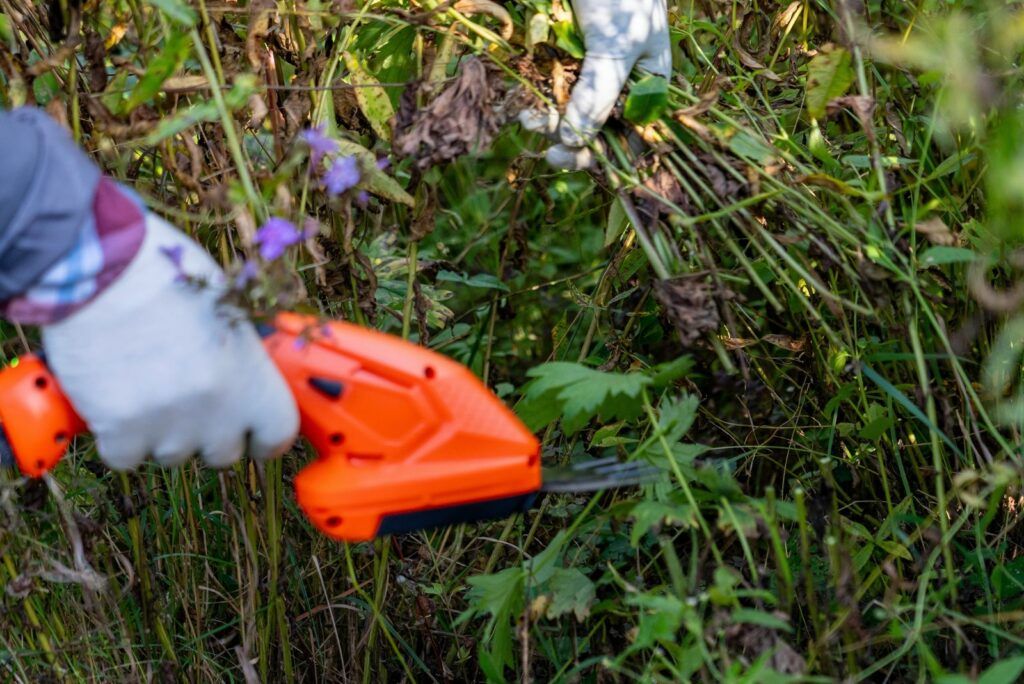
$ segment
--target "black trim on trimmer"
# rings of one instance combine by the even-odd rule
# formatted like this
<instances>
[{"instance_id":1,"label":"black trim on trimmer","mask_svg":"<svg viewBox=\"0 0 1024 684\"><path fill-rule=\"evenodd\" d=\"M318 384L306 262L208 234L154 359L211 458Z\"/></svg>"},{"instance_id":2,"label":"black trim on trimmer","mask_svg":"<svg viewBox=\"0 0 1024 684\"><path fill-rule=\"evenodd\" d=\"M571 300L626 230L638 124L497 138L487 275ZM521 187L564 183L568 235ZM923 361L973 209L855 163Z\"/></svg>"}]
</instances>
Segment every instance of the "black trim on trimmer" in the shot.
<instances>
[{"instance_id":1,"label":"black trim on trimmer","mask_svg":"<svg viewBox=\"0 0 1024 684\"><path fill-rule=\"evenodd\" d=\"M504 518L519 512L525 512L531 508L537 496L537 491L525 494L504 498L439 508L386 515L382 521L377 535L403 534L432 528Z\"/></svg>"}]
</instances>

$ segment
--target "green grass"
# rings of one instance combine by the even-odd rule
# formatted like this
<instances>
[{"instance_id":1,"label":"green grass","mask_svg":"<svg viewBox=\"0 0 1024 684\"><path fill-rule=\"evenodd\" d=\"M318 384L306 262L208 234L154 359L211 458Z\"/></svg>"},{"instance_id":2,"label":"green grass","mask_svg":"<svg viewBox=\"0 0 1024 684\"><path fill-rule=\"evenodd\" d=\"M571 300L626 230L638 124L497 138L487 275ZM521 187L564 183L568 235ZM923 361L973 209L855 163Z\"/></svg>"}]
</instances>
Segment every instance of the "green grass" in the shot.
<instances>
[{"instance_id":1,"label":"green grass","mask_svg":"<svg viewBox=\"0 0 1024 684\"><path fill-rule=\"evenodd\" d=\"M646 486L589 496L551 496L525 517L346 546L327 541L301 517L291 497L290 479L313 456L302 446L261 473L250 462L219 474L193 464L172 472L149 466L124 478L105 471L84 439L44 486L8 477L2 482L0 665L12 680L511 681L1016 681L1024 666L1024 594L1017 303L1000 294L1017 283L1024 199L1020 64L1024 17L1003 2L901 3L670 3L677 72L659 121L642 132L651 146L630 145L630 125L618 120L606 130L601 163L589 173L555 173L538 158L545 143L506 125L488 148L418 170L408 158L366 181L375 198L366 206L328 198L308 180L299 129L317 123L377 156L391 155L388 118L402 107L403 84L421 77L442 89L457 76L457 58L478 54L496 69L489 82L514 87L526 73L542 77L528 88L550 98L552 73L574 69L572 28L547 0L507 4L517 32L505 43L494 18L397 0L350 3L350 13L330 15L328 3L286 1L272 6L269 25L233 3L87 3L80 46L63 52L40 2L16 15L0 2L0 103L36 102L60 114L102 165L231 266L246 252L246 229L269 214L316 218L324 228L314 249L299 249L251 295L258 307L295 306L408 336L471 366L542 436L548 464L608 455L649 461L665 475ZM551 18L551 38L525 63L524 31L535 12ZM4 326L6 358L23 352L21 332ZM124 34L100 59L95 40ZM253 123L253 95L271 112ZM184 91L168 75L198 77Z\"/></svg>"}]
</instances>

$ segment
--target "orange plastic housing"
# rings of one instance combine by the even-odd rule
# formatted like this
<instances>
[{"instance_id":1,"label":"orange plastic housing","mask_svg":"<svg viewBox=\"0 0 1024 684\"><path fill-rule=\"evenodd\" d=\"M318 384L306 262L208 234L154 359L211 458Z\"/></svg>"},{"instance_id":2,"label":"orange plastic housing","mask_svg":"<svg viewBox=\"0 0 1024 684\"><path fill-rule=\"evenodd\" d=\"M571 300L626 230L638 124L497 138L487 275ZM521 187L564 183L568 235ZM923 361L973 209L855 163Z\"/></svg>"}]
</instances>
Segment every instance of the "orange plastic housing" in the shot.
<instances>
[{"instance_id":1,"label":"orange plastic housing","mask_svg":"<svg viewBox=\"0 0 1024 684\"><path fill-rule=\"evenodd\" d=\"M54 467L64 455L71 438L87 429L63 393L43 361L36 356L28 355L19 359L17 364L0 371L0 422L6 434L7 442L21 472L32 477L40 477Z\"/></svg>"},{"instance_id":2,"label":"orange plastic housing","mask_svg":"<svg viewBox=\"0 0 1024 684\"><path fill-rule=\"evenodd\" d=\"M295 477L296 500L311 522L328 536L345 541L364 541L380 535L508 515L529 506L541 483L538 442L513 413L466 368L438 354L391 336L342 322L322 324L312 317L281 313L265 336L265 345L293 391L301 416L301 430L319 456ZM38 477L55 466L65 452L69 439L86 428L41 360L30 355L0 373L0 421L19 467L26 475Z\"/></svg>"},{"instance_id":3,"label":"orange plastic housing","mask_svg":"<svg viewBox=\"0 0 1024 684\"><path fill-rule=\"evenodd\" d=\"M302 432L320 456L294 478L297 501L314 525L330 536L346 540L367 540L381 533L398 532L488 517L500 517L528 504L541 485L538 442L512 412L465 367L431 351L382 333L338 321L319 326L316 320L283 313L276 319L276 332L265 340L269 351L290 384L301 412ZM330 383L341 385L337 398L324 390L333 388Z\"/></svg>"}]
</instances>

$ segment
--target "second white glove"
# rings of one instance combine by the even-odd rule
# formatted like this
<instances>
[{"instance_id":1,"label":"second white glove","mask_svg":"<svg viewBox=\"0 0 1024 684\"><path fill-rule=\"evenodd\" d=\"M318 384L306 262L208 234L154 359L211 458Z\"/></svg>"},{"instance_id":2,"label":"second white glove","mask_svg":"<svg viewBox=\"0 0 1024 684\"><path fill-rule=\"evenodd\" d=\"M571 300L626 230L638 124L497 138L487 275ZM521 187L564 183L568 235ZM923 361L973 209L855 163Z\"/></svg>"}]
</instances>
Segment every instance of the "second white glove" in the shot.
<instances>
[{"instance_id":1,"label":"second white glove","mask_svg":"<svg viewBox=\"0 0 1024 684\"><path fill-rule=\"evenodd\" d=\"M557 113L530 111L520 113L521 124L529 130L546 134L558 141L547 153L548 162L559 168L580 169L590 165L592 158L586 147L608 119L634 67L668 78L671 74L672 63L666 0L573 0L573 9L584 36L586 55L578 81L575 85L564 117L560 121Z\"/></svg>"}]
</instances>

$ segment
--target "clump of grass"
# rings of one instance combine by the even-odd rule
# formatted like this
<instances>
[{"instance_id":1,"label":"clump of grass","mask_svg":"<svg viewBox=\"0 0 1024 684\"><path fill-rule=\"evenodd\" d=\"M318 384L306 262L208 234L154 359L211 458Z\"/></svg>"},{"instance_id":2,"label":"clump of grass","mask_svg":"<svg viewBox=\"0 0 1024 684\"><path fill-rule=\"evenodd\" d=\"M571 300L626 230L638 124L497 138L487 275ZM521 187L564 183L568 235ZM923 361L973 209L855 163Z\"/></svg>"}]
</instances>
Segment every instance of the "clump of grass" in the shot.
<instances>
[{"instance_id":1,"label":"clump of grass","mask_svg":"<svg viewBox=\"0 0 1024 684\"><path fill-rule=\"evenodd\" d=\"M678 77L627 108L655 122L641 127L618 118L605 132L599 166L587 173L555 173L537 160L545 143L506 125L486 150L418 162L392 154L390 119L413 123L471 55L487 62L485 129L531 98L562 102L578 66L579 39L561 3L529 0L502 13L484 3L288 3L251 7L165 0L157 6L128 2L0 8L0 98L6 107L35 102L60 118L110 172L231 265L250 254L253 228L271 214L318 222L321 233L288 253L289 296L305 291L304 307L408 336L470 365L542 435L549 464L609 455L649 461L665 472L655 484L589 496L549 496L536 511L513 519L344 546L323 540L302 518L289 495L291 477L311 456L303 445L261 472L248 462L229 471L145 469L122 478L101 469L83 440L45 487L9 477L2 486L0 664L11 679L576 681L1015 680L1023 669L1019 412L1016 408L1020 182L1020 14L1001 3L706 3L673 3L671 18ZM362 190L333 198L318 185L296 134L315 124L361 160ZM253 295L266 307L284 301L285 291L268 278ZM21 354L23 336L5 326L4 355Z\"/></svg>"}]
</instances>

